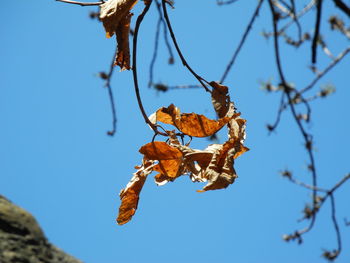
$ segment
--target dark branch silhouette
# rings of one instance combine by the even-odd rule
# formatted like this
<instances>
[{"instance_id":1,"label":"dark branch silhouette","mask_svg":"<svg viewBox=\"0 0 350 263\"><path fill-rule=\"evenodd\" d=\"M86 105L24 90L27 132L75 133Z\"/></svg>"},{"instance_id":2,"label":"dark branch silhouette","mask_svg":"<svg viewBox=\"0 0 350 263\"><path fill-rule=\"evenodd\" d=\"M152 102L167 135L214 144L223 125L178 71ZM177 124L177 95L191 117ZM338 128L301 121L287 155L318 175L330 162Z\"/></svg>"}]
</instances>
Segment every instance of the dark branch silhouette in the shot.
<instances>
[{"instance_id":1,"label":"dark branch silhouette","mask_svg":"<svg viewBox=\"0 0 350 263\"><path fill-rule=\"evenodd\" d=\"M115 67L115 59L117 52L117 47L114 53L112 61L110 65L109 71L106 77L105 87L108 89L108 93L111 107L112 115L112 130L108 131L107 134L111 136L113 136L114 135L116 131L117 119L115 104L115 100L113 94L113 92L111 84L111 80Z\"/></svg>"},{"instance_id":2,"label":"dark branch silhouette","mask_svg":"<svg viewBox=\"0 0 350 263\"><path fill-rule=\"evenodd\" d=\"M94 2L80 2L76 1L64 0L57 0L55 1L62 2L72 4L74 4L82 6L98 6L104 3L106 1Z\"/></svg>"},{"instance_id":3,"label":"dark branch silhouette","mask_svg":"<svg viewBox=\"0 0 350 263\"><path fill-rule=\"evenodd\" d=\"M264 0L259 0L258 3L258 4L248 25L236 50L234 53L232 58L228 64L224 73L220 80L221 84L222 83L224 82L236 59L241 49L244 44L247 37L250 31L255 20L259 13L259 11Z\"/></svg>"},{"instance_id":4,"label":"dark branch silhouette","mask_svg":"<svg viewBox=\"0 0 350 263\"><path fill-rule=\"evenodd\" d=\"M162 5L164 17L168 28L175 47L180 58L183 64L192 74L200 83L207 92L211 92L211 91L205 83L209 84L210 83L196 73L189 65L183 55L178 45L175 35L173 31L169 17L167 11L167 9L166 5L167 1L166 0L162 0Z\"/></svg>"}]
</instances>

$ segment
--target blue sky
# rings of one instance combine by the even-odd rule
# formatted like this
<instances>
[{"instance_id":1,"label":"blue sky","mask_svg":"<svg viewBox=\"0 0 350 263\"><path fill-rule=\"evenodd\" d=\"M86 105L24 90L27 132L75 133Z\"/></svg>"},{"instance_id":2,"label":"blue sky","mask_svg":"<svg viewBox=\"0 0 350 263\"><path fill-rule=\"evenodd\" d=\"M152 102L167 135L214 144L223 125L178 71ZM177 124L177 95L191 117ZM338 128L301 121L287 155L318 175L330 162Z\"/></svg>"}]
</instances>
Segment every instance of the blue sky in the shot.
<instances>
[{"instance_id":1,"label":"blue sky","mask_svg":"<svg viewBox=\"0 0 350 263\"><path fill-rule=\"evenodd\" d=\"M187 176L161 187L157 187L150 176L142 192L138 210L132 221L120 227L115 221L120 203L118 193L127 183L142 157L137 150L152 139L152 132L145 124L139 111L133 89L131 72L115 72L112 83L116 101L118 120L117 135L108 137L105 132L111 128L111 115L107 91L97 73L108 69L114 51L115 39L106 39L102 24L88 18L88 13L96 8L75 6L45 0L29 1L14 0L4 2L0 26L1 87L0 104L0 159L0 193L34 214L51 242L87 263L210 262L325 262L320 256L323 249L335 249L336 241L327 204L321 211L314 230L304 238L304 245L283 242L281 236L304 226L296 221L302 216L301 211L310 193L284 180L278 173L287 167L300 179L310 182L302 139L288 112L284 113L281 124L276 132L269 136L265 127L267 123L272 123L277 112L279 96L261 91L260 83L269 79L277 83L272 41L264 39L260 33L272 27L266 3L249 38L225 84L229 86L231 97L247 122L247 145L251 150L236 160L235 165L239 177L235 183L225 190L212 191L200 194L195 191L202 188L202 184L192 184ZM231 56L256 5L256 1L239 1L234 5L219 7L212 1L199 0L183 1L177 0L174 9L169 11L177 38L183 52L191 66L208 80L219 80ZM348 100L350 92L347 86L350 61L349 56L316 85L332 84L337 88L336 93L324 100L312 102L313 118L309 126L315 137L315 151L320 186L329 187L349 172L348 159L349 137ZM148 70L153 48L157 13L154 5L140 28L138 57L140 89L146 111L150 114L159 108L173 103L184 112L194 112L214 117L209 95L200 89L162 93L147 88ZM309 43L296 51L289 47L283 48L287 78L299 87L311 82L309 51ZM155 72L155 81L170 85L194 84L195 80L182 65L177 55L173 66L166 65L168 57L162 41ZM350 218L348 200L349 188L349 183L336 192L337 211L343 236L343 251L338 262L350 262L350 228L343 225L343 218ZM337 55L349 42L329 31L328 23L323 25L331 49ZM203 149L210 142L205 139L196 139L192 146ZM333 5L327 1L324 17L335 12ZM144 4L140 3L134 9L134 21ZM320 58L320 63L327 64L328 58ZM224 131L220 137L222 142L225 137Z\"/></svg>"}]
</instances>

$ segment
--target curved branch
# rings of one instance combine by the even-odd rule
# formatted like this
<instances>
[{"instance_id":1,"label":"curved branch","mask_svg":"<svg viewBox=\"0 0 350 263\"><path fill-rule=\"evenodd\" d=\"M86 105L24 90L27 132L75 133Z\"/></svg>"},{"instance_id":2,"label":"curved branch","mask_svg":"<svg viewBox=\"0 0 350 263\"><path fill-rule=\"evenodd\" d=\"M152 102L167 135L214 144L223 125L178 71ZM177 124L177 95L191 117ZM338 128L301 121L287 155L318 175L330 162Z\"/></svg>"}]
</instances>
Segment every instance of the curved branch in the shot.
<instances>
[{"instance_id":1,"label":"curved branch","mask_svg":"<svg viewBox=\"0 0 350 263\"><path fill-rule=\"evenodd\" d=\"M181 60L183 64L192 74L200 83L207 92L211 92L211 90L209 89L205 83L209 84L210 83L196 73L195 72L189 65L183 55L178 45L175 35L173 31L169 17L167 11L166 4L166 0L162 0L162 5L164 17L172 39L175 47Z\"/></svg>"},{"instance_id":2,"label":"curved branch","mask_svg":"<svg viewBox=\"0 0 350 263\"><path fill-rule=\"evenodd\" d=\"M152 129L156 134L160 134L166 136L167 136L167 134L159 131L157 130L157 126L150 121L144 109L141 98L138 84L137 71L137 46L138 34L140 26L152 3L152 0L148 0L150 1L145 2L145 7L141 14L138 17L136 21L134 32L133 43L132 64L132 68L134 84L135 93L136 95L139 108L145 121Z\"/></svg>"}]
</instances>

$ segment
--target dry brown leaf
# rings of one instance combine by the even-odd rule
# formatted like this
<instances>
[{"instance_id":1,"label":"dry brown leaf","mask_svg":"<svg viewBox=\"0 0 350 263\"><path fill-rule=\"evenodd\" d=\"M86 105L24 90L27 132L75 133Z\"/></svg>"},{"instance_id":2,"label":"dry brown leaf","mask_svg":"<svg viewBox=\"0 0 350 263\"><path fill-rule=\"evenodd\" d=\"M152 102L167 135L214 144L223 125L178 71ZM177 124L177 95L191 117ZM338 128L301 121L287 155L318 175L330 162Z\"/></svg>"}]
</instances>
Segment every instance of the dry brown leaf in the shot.
<instances>
[{"instance_id":1,"label":"dry brown leaf","mask_svg":"<svg viewBox=\"0 0 350 263\"><path fill-rule=\"evenodd\" d=\"M224 117L217 120L212 120L207 118L206 116L193 113L183 113L181 114L179 109L172 104L168 108L163 107L156 111L156 120L167 124L171 124L178 128L182 132L190 136L199 137L207 137L212 135L222 128L223 126L229 122L232 117Z\"/></svg>"},{"instance_id":2,"label":"dry brown leaf","mask_svg":"<svg viewBox=\"0 0 350 263\"><path fill-rule=\"evenodd\" d=\"M118 46L117 55L115 59L114 65L118 65L121 69L122 71L125 70L129 70L131 69L130 64L130 58L129 41L130 23L132 15L131 13L128 13L121 21L118 26L116 32L117 44Z\"/></svg>"},{"instance_id":3,"label":"dry brown leaf","mask_svg":"<svg viewBox=\"0 0 350 263\"><path fill-rule=\"evenodd\" d=\"M232 184L237 176L233 167L234 159L233 157L235 150L233 147L233 142L226 142L221 148L215 151L208 166L205 170L203 176L209 180L208 184L204 187L202 191L212 190L226 188L230 184Z\"/></svg>"},{"instance_id":4,"label":"dry brown leaf","mask_svg":"<svg viewBox=\"0 0 350 263\"><path fill-rule=\"evenodd\" d=\"M149 143L148 143L140 148L139 151L142 154L148 159L151 160L167 160L178 159L182 157L182 154L178 149L171 146L165 142L157 141Z\"/></svg>"},{"instance_id":5,"label":"dry brown leaf","mask_svg":"<svg viewBox=\"0 0 350 263\"><path fill-rule=\"evenodd\" d=\"M106 36L109 38L113 36L118 26L125 17L129 14L132 7L136 4L137 0L110 0L100 5L100 18L103 23L106 32Z\"/></svg>"},{"instance_id":6,"label":"dry brown leaf","mask_svg":"<svg viewBox=\"0 0 350 263\"><path fill-rule=\"evenodd\" d=\"M230 140L222 144L213 144L208 147L203 151L197 150L193 150L189 153L184 156L185 162L190 163L196 162L198 165L197 171L188 169L188 170L192 172L191 177L192 181L204 181L209 180L208 184L201 190L199 192L218 189L225 188L230 184L232 184L237 176L235 171L233 167L234 159L250 149L241 144L239 140Z\"/></svg>"},{"instance_id":7,"label":"dry brown leaf","mask_svg":"<svg viewBox=\"0 0 350 263\"><path fill-rule=\"evenodd\" d=\"M221 118L225 117L229 109L230 98L228 94L228 87L220 84L216 82L213 81L209 83L212 88L213 86L213 90L211 94L212 98L212 103L215 110L219 118Z\"/></svg>"},{"instance_id":8,"label":"dry brown leaf","mask_svg":"<svg viewBox=\"0 0 350 263\"><path fill-rule=\"evenodd\" d=\"M115 65L120 66L121 70L130 69L130 59L129 42L130 20L132 15L130 11L135 4L136 4L137 0L109 0L101 5L100 14L100 19L103 23L106 32L106 36L109 38L116 34L117 40L118 49L117 54L115 61Z\"/></svg>"},{"instance_id":9,"label":"dry brown leaf","mask_svg":"<svg viewBox=\"0 0 350 263\"><path fill-rule=\"evenodd\" d=\"M239 140L241 143L242 144L244 143L246 136L245 127L246 129L246 120L241 118L240 115L237 115L236 110L233 104L234 103L230 103L229 109L227 115L228 116L233 116L230 121L228 125L229 131L228 135L229 139Z\"/></svg>"},{"instance_id":10,"label":"dry brown leaf","mask_svg":"<svg viewBox=\"0 0 350 263\"><path fill-rule=\"evenodd\" d=\"M119 209L119 213L117 219L118 224L121 225L126 223L130 221L132 217L135 213L137 208L139 199L139 195L141 191L145 181L148 175L153 171L152 167L154 162L149 160L144 160L142 165L134 174L132 178L125 188L121 190L120 194L121 204Z\"/></svg>"},{"instance_id":11,"label":"dry brown leaf","mask_svg":"<svg viewBox=\"0 0 350 263\"><path fill-rule=\"evenodd\" d=\"M148 159L160 162L154 166L153 170L159 172L155 177L155 182L159 185L163 185L168 182L174 180L182 174L182 166L183 158L181 151L176 148L171 146L165 142L156 141L147 144L141 147L139 151Z\"/></svg>"}]
</instances>

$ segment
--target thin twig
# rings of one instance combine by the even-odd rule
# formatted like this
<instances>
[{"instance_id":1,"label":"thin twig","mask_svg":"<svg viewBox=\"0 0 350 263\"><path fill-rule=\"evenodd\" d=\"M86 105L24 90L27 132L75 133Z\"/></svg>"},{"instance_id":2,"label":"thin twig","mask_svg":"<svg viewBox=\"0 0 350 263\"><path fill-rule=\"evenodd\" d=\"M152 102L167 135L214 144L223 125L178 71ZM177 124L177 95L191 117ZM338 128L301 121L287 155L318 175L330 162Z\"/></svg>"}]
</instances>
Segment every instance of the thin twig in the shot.
<instances>
[{"instance_id":1,"label":"thin twig","mask_svg":"<svg viewBox=\"0 0 350 263\"><path fill-rule=\"evenodd\" d=\"M277 7L280 11L286 14L286 16L279 15L281 16L279 16L280 20L281 18L283 19L287 17L287 16L292 17L293 17L291 10L291 7L284 2L282 1L272 0L272 4Z\"/></svg>"},{"instance_id":2,"label":"thin twig","mask_svg":"<svg viewBox=\"0 0 350 263\"><path fill-rule=\"evenodd\" d=\"M296 16L297 19L301 18L304 15L315 5L316 1L317 0L311 0L308 5L305 6ZM285 31L286 31L287 28L292 25L295 21L295 19L292 19L291 21L286 24L280 29L278 33L280 34Z\"/></svg>"},{"instance_id":3,"label":"thin twig","mask_svg":"<svg viewBox=\"0 0 350 263\"><path fill-rule=\"evenodd\" d=\"M316 190L316 191L328 193L330 191L328 190L323 188L317 187L315 187L312 185L307 184L298 180L293 177L288 177L289 180L293 183L305 188L313 191Z\"/></svg>"},{"instance_id":4,"label":"thin twig","mask_svg":"<svg viewBox=\"0 0 350 263\"><path fill-rule=\"evenodd\" d=\"M137 46L138 34L140 26L152 3L152 0L148 0L150 1L145 2L145 6L142 12L138 17L136 21L134 32L133 43L132 64L132 68L135 92L140 110L145 121L152 129L156 134L160 134L166 136L167 136L167 134L159 131L157 130L157 126L150 121L144 109L141 98L138 84L137 71Z\"/></svg>"},{"instance_id":5,"label":"thin twig","mask_svg":"<svg viewBox=\"0 0 350 263\"><path fill-rule=\"evenodd\" d=\"M307 133L304 128L296 112L296 110L290 94L290 88L286 81L282 68L279 49L278 36L277 32L278 32L277 24L278 16L275 10L271 0L268 0L272 16L273 27L274 31L274 44L275 56L277 68L281 81L283 87L288 99L290 108L295 121L303 137L305 142L305 146L309 156L312 176L312 186L314 187L313 194L313 210L315 210L317 203L317 178L315 162L312 150L312 136ZM316 213L311 217L311 221L308 227L302 230L297 232L297 236L300 238L301 235L311 230L315 222L316 218Z\"/></svg>"},{"instance_id":6,"label":"thin twig","mask_svg":"<svg viewBox=\"0 0 350 263\"><path fill-rule=\"evenodd\" d=\"M348 174L339 181L329 192L332 193L334 192L342 185L348 180L350 179L350 173Z\"/></svg>"},{"instance_id":7,"label":"thin twig","mask_svg":"<svg viewBox=\"0 0 350 263\"><path fill-rule=\"evenodd\" d=\"M298 31L298 37L299 41L297 42L301 43L302 41L302 31L300 23L297 15L296 14L296 9L295 2L294 0L290 0L291 2L292 17L296 24Z\"/></svg>"},{"instance_id":8,"label":"thin twig","mask_svg":"<svg viewBox=\"0 0 350 263\"><path fill-rule=\"evenodd\" d=\"M163 16L161 5L158 1L156 1L156 5L158 12L158 13L161 19L161 21L163 25L163 36L165 44L169 53L169 57L168 62L170 64L174 64L174 56L173 51L170 44L168 37L168 35L167 26Z\"/></svg>"},{"instance_id":9,"label":"thin twig","mask_svg":"<svg viewBox=\"0 0 350 263\"><path fill-rule=\"evenodd\" d=\"M283 91L281 96L279 108L276 119L273 125L269 125L267 126L269 131L274 131L277 127L278 126L281 119L282 112L283 112L285 108L284 105L285 105L284 101L285 95L285 91L284 93Z\"/></svg>"},{"instance_id":10,"label":"thin twig","mask_svg":"<svg viewBox=\"0 0 350 263\"><path fill-rule=\"evenodd\" d=\"M167 12L166 1L167 0L162 0L162 5L164 17L172 39L175 47L180 58L183 64L192 74L200 83L207 92L211 92L211 91L207 86L205 83L209 84L210 83L196 73L189 65L183 55L178 45L175 35L173 31L169 17Z\"/></svg>"},{"instance_id":11,"label":"thin twig","mask_svg":"<svg viewBox=\"0 0 350 263\"><path fill-rule=\"evenodd\" d=\"M340 9L346 14L350 17L350 7L349 7L341 0L333 0L336 6Z\"/></svg>"},{"instance_id":12,"label":"thin twig","mask_svg":"<svg viewBox=\"0 0 350 263\"><path fill-rule=\"evenodd\" d=\"M159 17L156 28L155 41L154 49L149 72L149 82L148 87L150 87L154 84L153 81L153 76L154 66L157 56L158 52L159 40L160 28L162 24L163 26L163 35L165 44L169 53L169 57L168 61L169 65L174 63L174 57L173 52L168 39L168 35L166 23L164 20L161 7L161 4L156 0L156 7L158 11Z\"/></svg>"},{"instance_id":13,"label":"thin twig","mask_svg":"<svg viewBox=\"0 0 350 263\"><path fill-rule=\"evenodd\" d=\"M217 0L217 5L226 5L231 4L237 1L238 0L226 0L228 1Z\"/></svg>"},{"instance_id":14,"label":"thin twig","mask_svg":"<svg viewBox=\"0 0 350 263\"><path fill-rule=\"evenodd\" d=\"M149 80L148 87L150 88L153 84L153 73L155 62L157 57L159 42L160 27L162 22L162 18L160 14L158 20L156 27L156 31L155 38L153 55L151 60L149 72ZM160 5L159 4L156 0L156 6Z\"/></svg>"},{"instance_id":15,"label":"thin twig","mask_svg":"<svg viewBox=\"0 0 350 263\"><path fill-rule=\"evenodd\" d=\"M330 194L331 206L331 215L335 231L336 232L337 244L338 247L335 253L335 256L337 256L341 253L342 247L342 242L341 235L339 227L336 216L336 213L335 202L333 194Z\"/></svg>"},{"instance_id":16,"label":"thin twig","mask_svg":"<svg viewBox=\"0 0 350 263\"><path fill-rule=\"evenodd\" d=\"M115 102L111 85L111 79L114 71L115 65L114 66L115 59L117 52L117 47L116 49L113 56L109 71L107 75L105 86L108 90L108 93L111 107L112 113L112 130L108 131L107 134L111 136L112 136L116 133L117 118L115 106Z\"/></svg>"},{"instance_id":17,"label":"thin twig","mask_svg":"<svg viewBox=\"0 0 350 263\"><path fill-rule=\"evenodd\" d=\"M105 1L95 2L81 2L77 1L63 0L57 0L55 1L62 2L72 4L83 6L98 6L104 3L105 3Z\"/></svg>"},{"instance_id":18,"label":"thin twig","mask_svg":"<svg viewBox=\"0 0 350 263\"><path fill-rule=\"evenodd\" d=\"M311 83L301 90L300 89L300 94L302 94L307 91L311 89L324 75L328 72L339 62L350 52L350 47L348 47L336 57L322 72L318 73L315 79L311 81Z\"/></svg>"},{"instance_id":19,"label":"thin twig","mask_svg":"<svg viewBox=\"0 0 350 263\"><path fill-rule=\"evenodd\" d=\"M256 8L244 33L237 48L236 49L232 58L228 64L224 73L220 80L220 83L223 83L232 67L248 35L250 31L255 20L259 13L259 11L264 0L259 0L258 4Z\"/></svg>"},{"instance_id":20,"label":"thin twig","mask_svg":"<svg viewBox=\"0 0 350 263\"><path fill-rule=\"evenodd\" d=\"M315 64L317 60L317 45L319 38L320 33L320 29L322 10L322 6L323 0L318 0L316 4L317 9L316 14L315 30L314 35L312 42L311 52L312 54L312 63Z\"/></svg>"}]
</instances>

